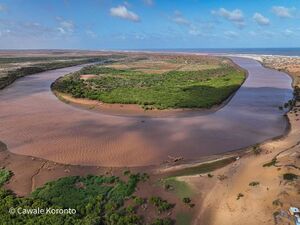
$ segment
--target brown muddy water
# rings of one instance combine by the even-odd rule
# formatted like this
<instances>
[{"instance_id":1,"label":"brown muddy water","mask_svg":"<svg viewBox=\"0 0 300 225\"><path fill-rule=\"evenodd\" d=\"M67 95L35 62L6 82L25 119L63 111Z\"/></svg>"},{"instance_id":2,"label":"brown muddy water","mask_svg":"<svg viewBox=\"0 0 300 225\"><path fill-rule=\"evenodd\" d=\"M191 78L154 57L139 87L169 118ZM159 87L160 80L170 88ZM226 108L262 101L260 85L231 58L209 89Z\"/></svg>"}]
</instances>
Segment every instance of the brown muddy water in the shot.
<instances>
[{"instance_id":1,"label":"brown muddy water","mask_svg":"<svg viewBox=\"0 0 300 225\"><path fill-rule=\"evenodd\" d=\"M140 166L160 164L170 156L181 156L188 160L195 160L201 157L236 150L283 134L286 130L288 122L284 116L284 112L277 108L292 98L291 78L287 74L262 67L261 64L251 59L241 58L233 58L234 62L249 71L248 78L226 106L215 112L190 116L189 115L177 117L135 117L110 115L83 109L66 104L57 99L50 90L50 85L60 76L80 69L82 66L77 66L40 73L22 78L0 92L0 140L7 144L9 151L20 154L38 157L61 163L70 164L109 166Z\"/></svg>"}]
</instances>

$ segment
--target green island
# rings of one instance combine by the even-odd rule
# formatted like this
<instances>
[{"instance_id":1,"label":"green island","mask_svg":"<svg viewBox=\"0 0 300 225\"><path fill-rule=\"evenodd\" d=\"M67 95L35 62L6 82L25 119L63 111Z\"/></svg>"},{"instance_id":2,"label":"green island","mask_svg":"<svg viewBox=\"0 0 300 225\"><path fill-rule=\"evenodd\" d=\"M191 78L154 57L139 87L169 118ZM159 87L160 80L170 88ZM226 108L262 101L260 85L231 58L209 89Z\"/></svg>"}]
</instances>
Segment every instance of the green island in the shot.
<instances>
[{"instance_id":1,"label":"green island","mask_svg":"<svg viewBox=\"0 0 300 225\"><path fill-rule=\"evenodd\" d=\"M61 93L68 94L76 98L83 98L100 101L105 103L136 104L147 110L158 109L197 108L210 108L215 105L221 104L225 100L234 92L238 89L245 79L245 71L239 68L229 60L225 58L202 56L174 56L169 55L161 56L151 56L145 55L143 56L122 58L113 62L100 64L86 67L77 72L65 76L58 79L52 86L53 89Z\"/></svg>"}]
</instances>

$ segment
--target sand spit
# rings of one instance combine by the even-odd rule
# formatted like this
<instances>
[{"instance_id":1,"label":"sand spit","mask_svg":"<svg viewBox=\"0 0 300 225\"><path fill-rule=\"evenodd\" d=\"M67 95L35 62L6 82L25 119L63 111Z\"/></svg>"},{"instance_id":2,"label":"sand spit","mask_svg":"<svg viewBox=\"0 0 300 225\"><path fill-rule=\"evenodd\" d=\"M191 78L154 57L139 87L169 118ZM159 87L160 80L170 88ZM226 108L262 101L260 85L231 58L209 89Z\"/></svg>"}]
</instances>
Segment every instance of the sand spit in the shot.
<instances>
[{"instance_id":1,"label":"sand spit","mask_svg":"<svg viewBox=\"0 0 300 225\"><path fill-rule=\"evenodd\" d=\"M287 74L262 67L260 63L250 59L233 58L234 62L249 71L249 75L247 79L228 104L217 112L197 116L176 118L171 117L155 118L128 117L108 115L77 108L59 101L50 90L51 83L60 76L80 69L81 66L67 68L45 72L22 78L0 92L0 136L3 142L7 144L9 151L20 154L38 157L61 163L87 165L116 166L136 166L157 165L168 159L167 156L182 157L187 160L191 160L208 155L212 155L242 148L283 134L287 126L286 120L283 116L284 111L277 109L292 97L291 79Z\"/></svg>"}]
</instances>

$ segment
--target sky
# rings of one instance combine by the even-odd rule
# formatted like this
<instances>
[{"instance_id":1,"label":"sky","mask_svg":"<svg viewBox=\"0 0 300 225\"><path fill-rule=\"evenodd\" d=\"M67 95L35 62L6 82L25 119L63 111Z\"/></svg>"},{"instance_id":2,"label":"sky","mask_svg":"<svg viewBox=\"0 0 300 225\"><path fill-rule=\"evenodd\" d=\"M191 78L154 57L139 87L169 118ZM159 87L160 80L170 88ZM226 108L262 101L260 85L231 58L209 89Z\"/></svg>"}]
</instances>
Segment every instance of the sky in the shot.
<instances>
[{"instance_id":1,"label":"sky","mask_svg":"<svg viewBox=\"0 0 300 225\"><path fill-rule=\"evenodd\" d=\"M125 1L111 0L0 0L0 49L91 49L95 50L110 49L166 49L189 48L259 48L282 47L300 47L300 0L294 0L171 0L129 0Z\"/></svg>"}]
</instances>

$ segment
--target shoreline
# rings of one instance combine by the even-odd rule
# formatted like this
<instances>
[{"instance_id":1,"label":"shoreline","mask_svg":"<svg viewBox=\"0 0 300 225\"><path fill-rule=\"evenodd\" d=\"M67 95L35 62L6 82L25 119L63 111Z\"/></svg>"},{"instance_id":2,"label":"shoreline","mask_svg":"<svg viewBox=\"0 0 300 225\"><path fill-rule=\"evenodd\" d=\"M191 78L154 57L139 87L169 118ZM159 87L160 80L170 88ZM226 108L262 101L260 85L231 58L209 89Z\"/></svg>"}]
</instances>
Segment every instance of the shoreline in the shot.
<instances>
[{"instance_id":1,"label":"shoreline","mask_svg":"<svg viewBox=\"0 0 300 225\"><path fill-rule=\"evenodd\" d=\"M112 104L102 102L97 100L93 100L82 98L75 98L67 94L62 93L52 89L52 93L61 101L65 103L81 109L95 111L104 114L109 115L131 117L154 117L158 118L169 117L190 117L194 116L205 115L216 112L224 107L233 97L238 90L238 89L233 93L220 104L214 106L210 108L199 108L195 109L191 108L169 109L160 110L156 109L149 110L145 110L136 104L120 104L116 103Z\"/></svg>"}]
</instances>

